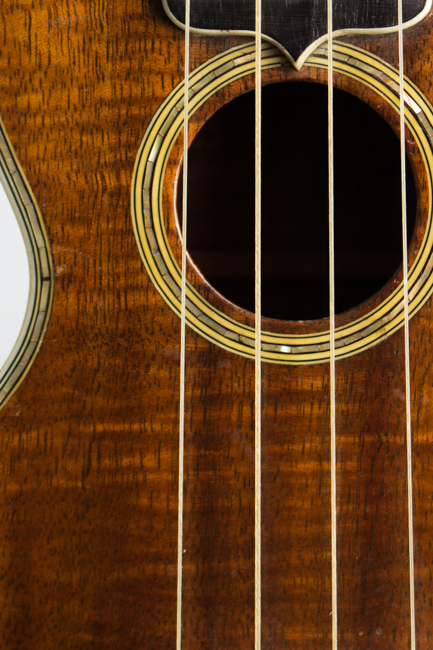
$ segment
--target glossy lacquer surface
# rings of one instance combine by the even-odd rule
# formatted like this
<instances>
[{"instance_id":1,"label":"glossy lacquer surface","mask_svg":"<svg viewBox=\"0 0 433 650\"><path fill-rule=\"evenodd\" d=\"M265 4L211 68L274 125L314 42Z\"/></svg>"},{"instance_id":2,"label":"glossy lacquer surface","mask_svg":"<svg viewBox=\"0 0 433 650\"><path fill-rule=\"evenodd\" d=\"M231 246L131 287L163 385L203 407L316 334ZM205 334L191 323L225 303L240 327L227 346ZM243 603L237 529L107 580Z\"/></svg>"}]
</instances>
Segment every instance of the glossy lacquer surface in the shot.
<instances>
[{"instance_id":1,"label":"glossy lacquer surface","mask_svg":"<svg viewBox=\"0 0 433 650\"><path fill-rule=\"evenodd\" d=\"M179 360L180 322L150 281L140 256L131 220L130 193L135 160L146 129L165 98L183 78L183 32L170 22L158 0L44 2L25 0L19 3L2 2L0 28L0 111L8 134L46 223L54 263L55 289L51 319L44 342L30 371L0 415L0 647L8 649L176 648ZM186 344L185 491L183 550L182 648L254 648L254 362L219 347L188 328ZM337 511L339 648L407 649L410 636L403 337L401 329L377 346L337 362ZM331 579L329 365L295 366L264 363L262 401L262 648L331 648ZM431 647L433 605L432 562L432 443L433 415L432 313L430 299L410 322L413 438L415 576L417 648ZM405 72L412 82L432 101L432 15L405 33ZM167 235L175 256L180 259L180 241L175 221L174 196L181 157L181 142L176 142L169 159L162 193ZM409 256L413 262L426 228L429 196L426 170L416 143L407 133L408 151L417 180L418 220ZM251 74L217 91L192 117L190 138L223 103L254 86ZM398 115L387 102L364 84L339 72L334 83L368 102L398 131ZM190 263L187 278L208 301L234 319L253 326L253 317L218 296ZM249 38L191 37L191 68ZM344 38L397 67L397 39L391 35ZM264 72L263 83L296 79L326 82L326 71L310 65L297 72L289 64ZM402 272L375 297L337 320L337 326L362 316L392 293ZM328 328L326 322L285 323L263 320L267 331L305 332Z\"/></svg>"}]
</instances>

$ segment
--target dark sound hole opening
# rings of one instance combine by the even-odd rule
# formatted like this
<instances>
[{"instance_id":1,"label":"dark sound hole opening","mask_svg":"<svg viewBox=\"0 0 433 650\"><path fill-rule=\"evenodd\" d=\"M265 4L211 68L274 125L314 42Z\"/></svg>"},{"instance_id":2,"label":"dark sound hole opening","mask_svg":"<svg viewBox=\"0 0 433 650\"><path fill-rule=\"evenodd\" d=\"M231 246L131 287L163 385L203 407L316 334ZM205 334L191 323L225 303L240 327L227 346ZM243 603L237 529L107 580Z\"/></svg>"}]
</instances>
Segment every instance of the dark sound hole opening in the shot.
<instances>
[{"instance_id":1,"label":"dark sound hole opening","mask_svg":"<svg viewBox=\"0 0 433 650\"><path fill-rule=\"evenodd\" d=\"M287 320L326 318L329 312L328 283L328 201L327 88L319 84L290 82L263 87L262 167L262 316ZM393 131L377 113L360 100L343 91L335 89L335 271L336 312L341 313L361 303L382 288L401 265L402 253L399 142ZM194 262L212 286L225 297L239 306L254 312L254 93L247 93L224 106L203 127L191 145L189 156L188 223L188 250ZM408 223L409 242L413 232L416 212L416 192L411 168L407 163ZM178 211L181 219L182 183L178 191Z\"/></svg>"}]
</instances>

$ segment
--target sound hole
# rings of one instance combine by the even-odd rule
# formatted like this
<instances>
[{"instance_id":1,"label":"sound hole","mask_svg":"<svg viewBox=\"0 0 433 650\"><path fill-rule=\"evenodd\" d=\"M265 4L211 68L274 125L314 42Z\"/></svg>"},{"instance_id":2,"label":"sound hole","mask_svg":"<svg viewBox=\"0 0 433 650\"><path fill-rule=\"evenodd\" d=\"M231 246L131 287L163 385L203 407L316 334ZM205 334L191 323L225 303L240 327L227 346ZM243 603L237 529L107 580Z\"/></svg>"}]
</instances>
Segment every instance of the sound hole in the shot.
<instances>
[{"instance_id":1,"label":"sound hole","mask_svg":"<svg viewBox=\"0 0 433 650\"><path fill-rule=\"evenodd\" d=\"M262 312L264 316L287 320L322 318L328 316L328 199L327 88L321 84L293 83L271 84L263 88L262 167ZM399 141L393 131L375 111L348 93L335 89L334 121L335 125L335 254L336 309L338 314L357 305L376 293L395 273L402 261ZM254 93L247 93L224 106L203 127L191 145L189 159L188 250L193 260L211 285L230 301L250 311L254 312ZM413 176L408 163L407 185L409 242L414 228L416 209L416 194ZM178 192L178 211L181 216L181 183Z\"/></svg>"}]
</instances>

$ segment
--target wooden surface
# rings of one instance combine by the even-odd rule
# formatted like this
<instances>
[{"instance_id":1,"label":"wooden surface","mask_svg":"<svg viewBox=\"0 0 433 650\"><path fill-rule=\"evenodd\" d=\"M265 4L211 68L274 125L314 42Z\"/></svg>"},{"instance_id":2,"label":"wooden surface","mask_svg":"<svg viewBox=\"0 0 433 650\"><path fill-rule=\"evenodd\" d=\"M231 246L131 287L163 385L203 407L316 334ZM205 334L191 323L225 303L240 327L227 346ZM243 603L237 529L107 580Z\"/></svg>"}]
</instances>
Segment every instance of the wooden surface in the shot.
<instances>
[{"instance_id":1,"label":"wooden surface","mask_svg":"<svg viewBox=\"0 0 433 650\"><path fill-rule=\"evenodd\" d=\"M3 650L175 648L179 367L179 321L149 282L137 249L130 214L130 185L135 157L145 130L157 108L183 75L183 33L169 22L158 0L36 2L2 3L0 61L1 70L0 107L2 118L43 214L51 241L56 279L53 311L45 342L27 378L0 414L0 646ZM224 351L187 330L183 624L183 649L253 648L254 546L253 481L254 363ZM339 641L341 649L407 649L410 636L403 352L401 330L379 346L337 364L337 438ZM263 614L263 649L331 648L329 424L329 367L292 367L263 364ZM416 610L418 650L431 648L433 628L432 451L433 410L432 317L430 300L411 323L411 342ZM406 73L432 101L432 17L406 36ZM168 169L164 198L170 242L179 256L180 248L174 220L174 193L181 153L175 146ZM222 90L194 116L192 136L222 103L253 86L252 78ZM409 143L420 199L418 221L410 253L412 260L425 226L426 179L415 147ZM242 40L192 37L192 67ZM350 40L396 65L396 36L354 38ZM211 301L229 314L250 323L254 317L223 301L190 266L189 279ZM373 105L397 129L397 119L378 96L339 76L334 82ZM324 72L303 69L299 74L289 67L265 74L265 82L296 78L325 82ZM341 323L360 315L393 290L391 284L367 303L338 319ZM265 321L264 327L304 331L319 325Z\"/></svg>"}]
</instances>

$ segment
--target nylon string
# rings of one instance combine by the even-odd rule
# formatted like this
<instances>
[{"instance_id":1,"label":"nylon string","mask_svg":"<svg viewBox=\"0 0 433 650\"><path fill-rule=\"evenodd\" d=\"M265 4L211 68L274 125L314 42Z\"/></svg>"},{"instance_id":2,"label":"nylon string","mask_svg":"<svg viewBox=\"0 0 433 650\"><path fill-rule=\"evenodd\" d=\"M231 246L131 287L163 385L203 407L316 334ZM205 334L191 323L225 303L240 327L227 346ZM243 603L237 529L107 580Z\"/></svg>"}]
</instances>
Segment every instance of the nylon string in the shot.
<instances>
[{"instance_id":1,"label":"nylon string","mask_svg":"<svg viewBox=\"0 0 433 650\"><path fill-rule=\"evenodd\" d=\"M338 627L337 608L337 536L336 475L336 440L335 375L335 288L334 255L334 136L333 113L333 68L332 35L333 27L332 0L327 0L328 61L328 178L329 210L328 214L329 226L329 301L330 323L330 443L331 485L331 552L332 592L332 649L337 650L338 643L337 638Z\"/></svg>"},{"instance_id":2,"label":"nylon string","mask_svg":"<svg viewBox=\"0 0 433 650\"><path fill-rule=\"evenodd\" d=\"M261 646L261 32L261 0L256 0L255 11L255 48L256 52L255 69L255 650L260 650Z\"/></svg>"},{"instance_id":3,"label":"nylon string","mask_svg":"<svg viewBox=\"0 0 433 650\"><path fill-rule=\"evenodd\" d=\"M412 453L411 406L409 327L408 271L407 238L407 210L406 187L406 159L405 136L405 109L404 76L403 19L402 0L398 0L398 34L399 68L400 116L400 141L401 175L402 221L403 269L404 299L404 342L405 376L406 429L407 469L408 503L408 531L409 555L410 603L411 638L411 650L416 650L415 605L414 562L413 519Z\"/></svg>"},{"instance_id":4,"label":"nylon string","mask_svg":"<svg viewBox=\"0 0 433 650\"><path fill-rule=\"evenodd\" d=\"M178 523L177 585L177 609L176 632L176 650L181 650L182 614L183 536L184 468L184 433L185 411L185 356L186 341L185 337L186 327L186 263L187 241L187 203L188 169L189 99L188 95L189 91L190 17L190 0L185 1L185 46L184 69L185 73L184 88L184 117L183 166L182 227L182 263L181 286L181 330L180 353L180 388L179 411L179 452Z\"/></svg>"}]
</instances>

